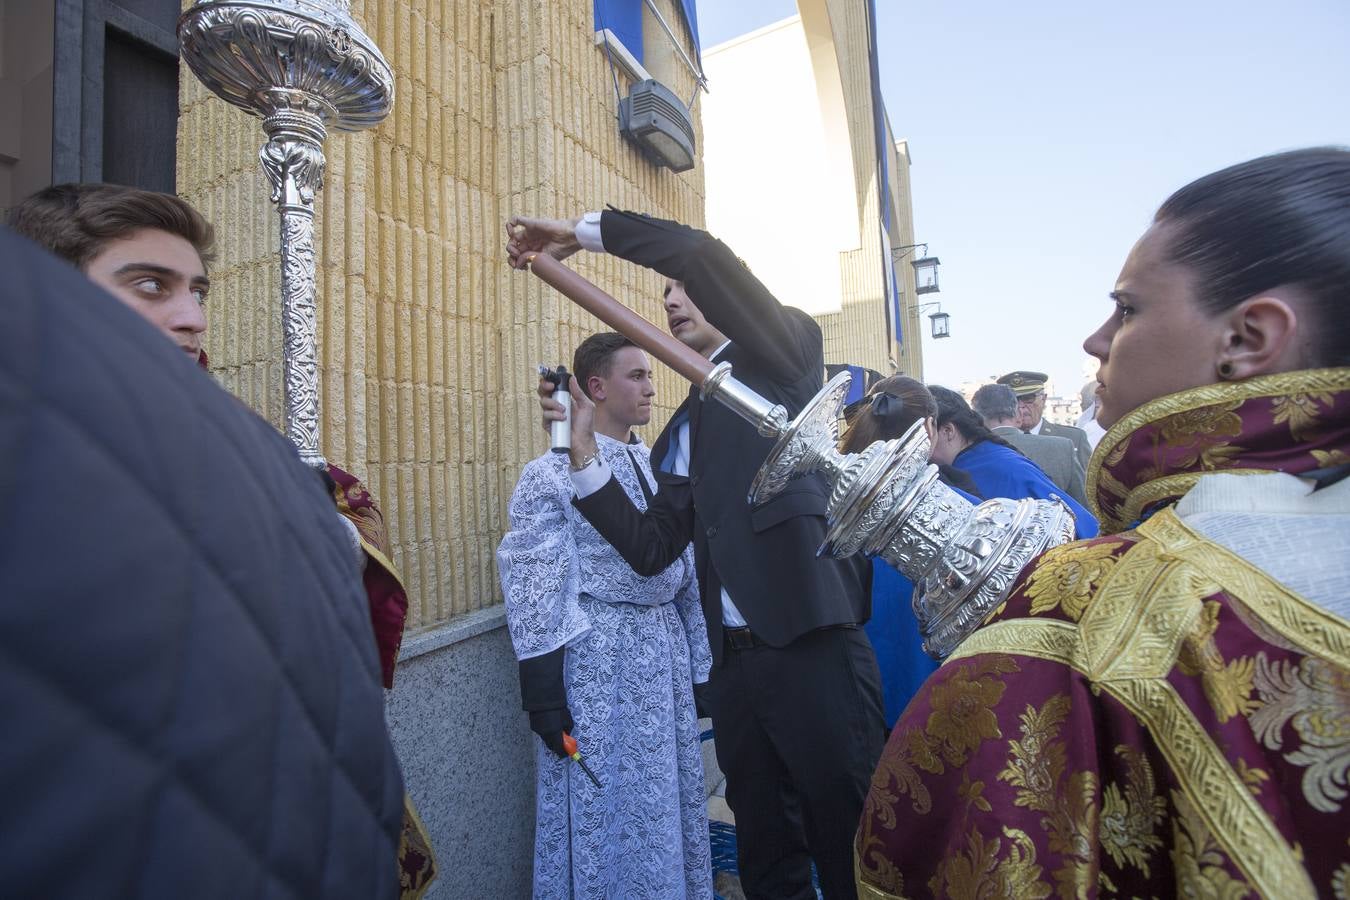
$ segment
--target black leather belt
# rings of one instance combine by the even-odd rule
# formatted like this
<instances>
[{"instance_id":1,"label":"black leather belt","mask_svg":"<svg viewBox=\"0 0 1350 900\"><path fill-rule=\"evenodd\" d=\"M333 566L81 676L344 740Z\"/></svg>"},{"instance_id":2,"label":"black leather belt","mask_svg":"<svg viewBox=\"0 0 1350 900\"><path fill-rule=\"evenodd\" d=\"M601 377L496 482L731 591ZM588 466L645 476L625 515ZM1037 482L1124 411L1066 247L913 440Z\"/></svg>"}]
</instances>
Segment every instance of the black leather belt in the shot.
<instances>
[{"instance_id":1,"label":"black leather belt","mask_svg":"<svg viewBox=\"0 0 1350 900\"><path fill-rule=\"evenodd\" d=\"M739 650L749 649L763 645L763 641L756 637L749 627L724 627L725 644L731 648Z\"/></svg>"},{"instance_id":2,"label":"black leather belt","mask_svg":"<svg viewBox=\"0 0 1350 900\"><path fill-rule=\"evenodd\" d=\"M738 650L752 649L756 647L769 646L766 642L754 634L750 628L745 626L739 627L723 626L725 646ZM857 625L853 623L842 623L834 625L824 626L814 631L824 631L838 629L857 629Z\"/></svg>"}]
</instances>

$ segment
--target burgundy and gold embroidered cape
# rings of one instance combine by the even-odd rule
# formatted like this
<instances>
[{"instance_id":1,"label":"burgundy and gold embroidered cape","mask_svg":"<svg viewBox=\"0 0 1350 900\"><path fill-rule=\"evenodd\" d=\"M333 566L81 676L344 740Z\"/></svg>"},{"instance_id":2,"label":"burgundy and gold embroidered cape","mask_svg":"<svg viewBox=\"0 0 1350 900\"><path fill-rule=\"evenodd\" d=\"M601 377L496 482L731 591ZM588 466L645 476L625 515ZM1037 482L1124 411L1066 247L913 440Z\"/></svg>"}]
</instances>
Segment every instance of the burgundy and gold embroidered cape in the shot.
<instances>
[{"instance_id":1,"label":"burgundy and gold embroidered cape","mask_svg":"<svg viewBox=\"0 0 1350 900\"><path fill-rule=\"evenodd\" d=\"M1289 373L1183 392L1148 403L1112 427L1093 459L1089 482L1107 536L1054 548L1028 566L1007 602L932 675L897 723L873 779L855 845L861 898L936 896L1041 898L1089 896L1346 897L1350 889L1350 623L1284 587L1239 557L1188 529L1170 508L1206 471L1307 473L1350 462L1350 368Z\"/></svg>"}]
</instances>

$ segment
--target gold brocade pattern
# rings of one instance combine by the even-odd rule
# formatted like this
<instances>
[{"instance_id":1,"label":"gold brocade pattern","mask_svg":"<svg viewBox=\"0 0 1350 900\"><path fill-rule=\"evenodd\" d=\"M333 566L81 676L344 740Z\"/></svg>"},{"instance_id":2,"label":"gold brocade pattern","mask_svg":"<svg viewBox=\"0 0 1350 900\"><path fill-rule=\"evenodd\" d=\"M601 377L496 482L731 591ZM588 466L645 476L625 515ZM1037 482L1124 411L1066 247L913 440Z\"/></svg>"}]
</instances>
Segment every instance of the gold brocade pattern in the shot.
<instances>
[{"instance_id":1,"label":"gold brocade pattern","mask_svg":"<svg viewBox=\"0 0 1350 900\"><path fill-rule=\"evenodd\" d=\"M1003 676L1019 672L1017 662L1006 656L988 656L972 665L962 667L929 697L931 710L924 728L911 730L902 737L902 754L884 754L872 777L871 788L866 799L856 861L861 883L897 896L904 894L903 877L881 850L882 842L873 832L874 822L887 831L897 827L896 808L901 796L909 796L914 814L925 815L932 809L932 798L917 769L940 775L950 766L961 767L984 740L1003 737L993 710L1007 688ZM988 802L978 795L984 788L981 783L970 803Z\"/></svg>"},{"instance_id":2,"label":"gold brocade pattern","mask_svg":"<svg viewBox=\"0 0 1350 900\"><path fill-rule=\"evenodd\" d=\"M1291 434L1298 441L1308 440L1317 427L1319 415L1318 404L1322 404L1329 408L1334 404L1334 398L1331 393L1319 392L1315 393L1295 393L1277 398L1274 402L1274 422L1279 423L1288 423Z\"/></svg>"},{"instance_id":3,"label":"gold brocade pattern","mask_svg":"<svg viewBox=\"0 0 1350 900\"><path fill-rule=\"evenodd\" d=\"M1163 843L1155 833L1166 812L1166 802L1157 793L1155 776L1146 756L1136 748L1120 744L1114 751L1127 764L1123 790L1118 783L1108 784L1104 790L1099 835L1103 847L1118 867L1123 868L1128 864L1137 867L1146 878L1150 872L1148 859Z\"/></svg>"},{"instance_id":4,"label":"gold brocade pattern","mask_svg":"<svg viewBox=\"0 0 1350 900\"><path fill-rule=\"evenodd\" d=\"M1334 449L1332 450L1312 450L1311 452L1320 467L1327 468L1341 465L1350 464L1350 454L1340 450Z\"/></svg>"},{"instance_id":5,"label":"gold brocade pattern","mask_svg":"<svg viewBox=\"0 0 1350 900\"><path fill-rule=\"evenodd\" d=\"M1200 678L1206 697L1222 724L1238 714L1249 715L1259 704L1251 698L1255 663L1253 657L1242 657L1226 663L1216 645L1214 636L1217 632L1221 607L1217 601L1206 601L1200 618L1191 632L1186 636L1177 660L1178 668L1187 676Z\"/></svg>"},{"instance_id":6,"label":"gold brocade pattern","mask_svg":"<svg viewBox=\"0 0 1350 900\"><path fill-rule=\"evenodd\" d=\"M1024 831L1004 826L1002 832L1008 843L1006 855L1002 855L1003 841L996 837L984 840L974 827L968 836L966 849L943 860L928 885L933 896L949 897L955 900L994 900L1001 897L1010 900L1043 900L1051 895L1051 888L1042 881L1042 868L1037 862L1034 843Z\"/></svg>"},{"instance_id":7,"label":"gold brocade pattern","mask_svg":"<svg viewBox=\"0 0 1350 900\"><path fill-rule=\"evenodd\" d=\"M1301 784L1305 798L1314 809L1329 813L1340 812L1347 794L1347 781L1350 776L1350 672L1336 668L1316 657L1304 657L1301 663L1291 663L1285 660L1269 660L1264 652L1256 656L1255 686L1261 703L1248 717L1253 731L1268 749L1278 751L1283 749L1285 727L1291 724L1298 739L1298 746L1283 756L1290 764L1306 768Z\"/></svg>"},{"instance_id":8,"label":"gold brocade pattern","mask_svg":"<svg viewBox=\"0 0 1350 900\"><path fill-rule=\"evenodd\" d=\"M1186 795L1174 790L1170 793L1177 813L1173 820L1173 844L1171 855L1177 881L1177 896L1219 900L1240 900L1252 895L1248 886L1231 877L1225 865L1225 856L1203 819L1196 811Z\"/></svg>"},{"instance_id":9,"label":"gold brocade pattern","mask_svg":"<svg viewBox=\"0 0 1350 900\"><path fill-rule=\"evenodd\" d=\"M1181 654L1184 636L1203 631L1204 601L1220 589L1203 566L1193 565L1193 548L1156 538L1157 534L1187 534L1171 510L1162 510L1139 529L1143 540L1128 549L1104 580L1077 626L1057 620L1019 619L996 622L974 633L952 654L947 663L987 653L1028 655L1069 665L1120 702L1147 727L1204 828L1204 833L1262 895L1289 898L1316 896L1304 866L1213 739L1166 680ZM1185 831L1200 873L1214 866L1194 827ZM1328 631L1318 631L1311 637L1327 642ZM1295 624L1309 620L1292 617Z\"/></svg>"},{"instance_id":10,"label":"gold brocade pattern","mask_svg":"<svg viewBox=\"0 0 1350 900\"><path fill-rule=\"evenodd\" d=\"M1350 900L1350 861L1341 865L1334 874L1332 880L1332 885L1333 897L1337 900Z\"/></svg>"},{"instance_id":11,"label":"gold brocade pattern","mask_svg":"<svg viewBox=\"0 0 1350 900\"><path fill-rule=\"evenodd\" d=\"M1061 737L1061 728L1071 709L1071 699L1060 692L1048 699L1039 710L1029 705L1020 717L1022 738L1009 741L1009 763L997 776L1017 789L1015 804L1045 814L1040 823L1047 834L1049 850L1064 855L1064 864L1053 873L1060 898L1071 898L1085 894L1095 879L1093 872L1094 844L1097 832L1096 775L1092 771L1066 772L1066 745Z\"/></svg>"},{"instance_id":12,"label":"gold brocade pattern","mask_svg":"<svg viewBox=\"0 0 1350 900\"><path fill-rule=\"evenodd\" d=\"M962 766L983 740L1002 738L994 710L1008 686L1000 676L1018 671L1016 663L1008 657L990 657L971 667L962 667L950 677L934 687L930 697L931 710L924 730L914 729L905 736L906 755L922 770L935 774L943 774L945 765Z\"/></svg>"},{"instance_id":13,"label":"gold brocade pattern","mask_svg":"<svg viewBox=\"0 0 1350 900\"><path fill-rule=\"evenodd\" d=\"M1175 468L1188 469L1199 464L1202 468L1211 469L1224 465L1235 449L1227 439L1238 436L1242 429L1242 421L1236 410L1241 406L1242 400L1234 400L1226 403L1191 409L1168 418L1160 430L1160 442L1165 445L1189 449L1191 452L1172 463ZM1145 480L1157 477L1160 473L1141 475Z\"/></svg>"},{"instance_id":14,"label":"gold brocade pattern","mask_svg":"<svg viewBox=\"0 0 1350 900\"><path fill-rule=\"evenodd\" d=\"M1039 614L1060 608L1066 616L1074 621L1079 620L1098 585L1116 563L1116 551L1127 542L1118 541L1109 543L1071 543L1054 548L1044 554L1030 576L1025 592L1030 602L1030 613Z\"/></svg>"},{"instance_id":15,"label":"gold brocade pattern","mask_svg":"<svg viewBox=\"0 0 1350 900\"><path fill-rule=\"evenodd\" d=\"M1090 507L1098 519L1103 533L1122 531L1153 503L1185 493L1206 470L1248 474L1268 472L1234 465L1233 457L1242 453L1228 438L1241 434L1241 417L1236 415L1238 431L1227 415L1249 400L1269 397L1276 406L1277 424L1287 424L1295 442L1315 432L1320 413L1315 404L1331 405L1336 392L1350 390L1350 368L1324 368L1279 373L1239 381L1210 384L1155 399L1127 413L1108 430L1092 456L1086 475L1086 490ZM1154 423L1162 423L1160 431L1173 435L1176 446L1196 451L1170 460L1167 473L1160 470L1137 472L1127 485L1111 469L1122 462L1141 430ZM1098 497L1102 495L1122 501L1117 509L1103 509ZM1311 452L1332 456L1344 454L1334 449ZM1188 461L1197 471L1180 471Z\"/></svg>"}]
</instances>

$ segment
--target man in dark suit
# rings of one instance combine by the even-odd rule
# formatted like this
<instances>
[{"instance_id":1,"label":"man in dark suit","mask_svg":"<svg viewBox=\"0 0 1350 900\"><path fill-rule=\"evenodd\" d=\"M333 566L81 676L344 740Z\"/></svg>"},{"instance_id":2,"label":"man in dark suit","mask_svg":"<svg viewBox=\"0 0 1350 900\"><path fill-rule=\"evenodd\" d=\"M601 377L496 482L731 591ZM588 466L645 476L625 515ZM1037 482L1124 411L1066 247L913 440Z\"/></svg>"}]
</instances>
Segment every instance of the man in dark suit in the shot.
<instances>
[{"instance_id":1,"label":"man in dark suit","mask_svg":"<svg viewBox=\"0 0 1350 900\"><path fill-rule=\"evenodd\" d=\"M1004 439L1033 462L1059 487L1081 504L1086 505L1085 474L1072 442L1068 439L1043 433L1038 435L1024 432L1018 427L1019 407L1015 393L1008 385L988 384L980 387L971 398L971 406L990 431Z\"/></svg>"},{"instance_id":2,"label":"man in dark suit","mask_svg":"<svg viewBox=\"0 0 1350 900\"><path fill-rule=\"evenodd\" d=\"M809 862L814 859L826 898L855 897L850 843L884 738L879 676L873 651L859 625L870 617L870 569L862 559L816 558L826 530L824 484L812 476L793 482L782 494L752 510L746 500L750 484L773 443L719 403L703 403L694 388L653 445L651 458L660 488L645 514L638 512L601 462L596 460L586 400L574 389L572 457L578 509L641 575L659 573L693 540L698 578L715 662L708 693L719 763L727 776L727 799L736 817L741 881L748 898L812 898ZM700 230L636 214L611 210L571 220L511 219L507 255L521 269L529 252L546 252L561 259L582 248L615 255L665 274L667 322L674 337L714 360L731 362L735 377L794 416L822 386L823 353L820 329L806 313L782 306L725 245Z\"/></svg>"},{"instance_id":3,"label":"man in dark suit","mask_svg":"<svg viewBox=\"0 0 1350 900\"><path fill-rule=\"evenodd\" d=\"M996 382L1011 387L1017 396L1022 430L1029 434L1068 438L1073 444L1081 466L1085 472L1092 453L1092 446L1083 430L1074 426L1060 425L1044 419L1043 415L1047 397L1045 388L1048 381L1048 374L1025 370L1020 370L1002 376Z\"/></svg>"}]
</instances>

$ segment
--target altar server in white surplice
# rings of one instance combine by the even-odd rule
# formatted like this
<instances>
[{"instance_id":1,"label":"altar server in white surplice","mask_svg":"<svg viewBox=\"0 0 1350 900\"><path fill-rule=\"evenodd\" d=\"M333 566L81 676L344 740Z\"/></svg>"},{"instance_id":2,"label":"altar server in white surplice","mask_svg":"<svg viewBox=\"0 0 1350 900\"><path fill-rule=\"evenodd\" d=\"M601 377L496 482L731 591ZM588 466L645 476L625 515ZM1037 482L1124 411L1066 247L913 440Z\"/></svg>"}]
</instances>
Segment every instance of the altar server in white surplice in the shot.
<instances>
[{"instance_id":1,"label":"altar server in white surplice","mask_svg":"<svg viewBox=\"0 0 1350 900\"><path fill-rule=\"evenodd\" d=\"M626 898L632 900L712 897L710 853L694 685L707 681L711 659L690 549L657 576L640 577L574 508L568 454L548 452L526 465L509 504L510 530L497 551L509 629L520 667L522 701L538 738L534 898ZM574 418L593 414L599 458L635 505L644 510L656 487L645 446L631 431L650 420L653 391L647 355L619 334L601 333L586 339L573 356L575 381L592 399L574 394ZM564 737L569 732L599 786L564 751Z\"/></svg>"}]
</instances>

